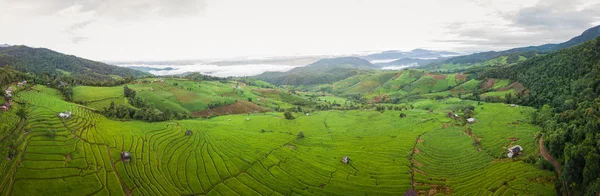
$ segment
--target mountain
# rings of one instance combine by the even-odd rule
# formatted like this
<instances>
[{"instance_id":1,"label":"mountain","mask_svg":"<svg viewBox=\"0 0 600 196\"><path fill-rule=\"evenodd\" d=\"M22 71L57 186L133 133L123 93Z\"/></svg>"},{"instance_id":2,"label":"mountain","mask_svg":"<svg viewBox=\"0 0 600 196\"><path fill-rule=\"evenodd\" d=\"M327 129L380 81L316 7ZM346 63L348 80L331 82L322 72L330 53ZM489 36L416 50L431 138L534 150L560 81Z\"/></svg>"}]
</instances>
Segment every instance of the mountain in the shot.
<instances>
[{"instance_id":1,"label":"mountain","mask_svg":"<svg viewBox=\"0 0 600 196\"><path fill-rule=\"evenodd\" d=\"M0 44L0 48L5 47L10 47L10 45L6 44Z\"/></svg>"},{"instance_id":2,"label":"mountain","mask_svg":"<svg viewBox=\"0 0 600 196\"><path fill-rule=\"evenodd\" d=\"M385 63L375 63L375 65L379 67L392 66L399 66L412 65L414 64L415 66L426 65L433 63L440 62L448 58L443 58L431 59L424 59L408 58L404 58Z\"/></svg>"},{"instance_id":3,"label":"mountain","mask_svg":"<svg viewBox=\"0 0 600 196\"><path fill-rule=\"evenodd\" d=\"M469 55L459 56L448 59L441 62L437 65L432 65L440 68L439 64L443 64L450 65L448 64L458 65L456 64L464 65L480 63L502 56L517 53L532 52L541 53L545 53L558 50L576 45L593 39L600 36L600 25L589 29L585 31L580 35L573 38L568 41L562 43L554 44L546 44L538 46L532 46L516 48L511 49L502 51L492 51L476 53ZM424 68L431 70L436 70L429 67Z\"/></svg>"},{"instance_id":4,"label":"mountain","mask_svg":"<svg viewBox=\"0 0 600 196\"><path fill-rule=\"evenodd\" d=\"M511 102L520 104L537 106L542 109L532 117L535 123L541 126L545 144L550 152L563 164L562 179L571 186L572 195L583 195L583 191L590 195L600 192L600 131L600 37L579 45L533 58L512 66L492 70L485 73L480 73L481 78L507 78L523 84L529 89L517 93L517 97L513 97ZM573 44L590 37L579 37L558 46L562 47Z\"/></svg>"},{"instance_id":5,"label":"mountain","mask_svg":"<svg viewBox=\"0 0 600 196\"><path fill-rule=\"evenodd\" d=\"M51 76L69 76L74 79L84 83L88 82L93 83L108 82L117 80L122 77L131 76L139 76L150 75L140 71L106 64L81 58L71 55L67 55L43 48L33 48L25 46L12 46L0 48L0 67L9 66L17 70L28 73L39 75L48 73Z\"/></svg>"},{"instance_id":6,"label":"mountain","mask_svg":"<svg viewBox=\"0 0 600 196\"><path fill-rule=\"evenodd\" d=\"M322 84L331 83L373 69L376 67L367 60L356 57L341 57L335 58L323 59L303 67L298 67L286 72L267 72L257 76L255 78L266 81L273 84L280 85L299 85Z\"/></svg>"},{"instance_id":7,"label":"mountain","mask_svg":"<svg viewBox=\"0 0 600 196\"><path fill-rule=\"evenodd\" d=\"M362 58L364 58L368 60L387 60L392 59L413 58L418 58L422 59L424 58L433 59L441 57L458 55L458 53L443 51L437 51L421 49L414 49L414 50L406 52L394 50L385 51L378 53L368 55Z\"/></svg>"}]
</instances>

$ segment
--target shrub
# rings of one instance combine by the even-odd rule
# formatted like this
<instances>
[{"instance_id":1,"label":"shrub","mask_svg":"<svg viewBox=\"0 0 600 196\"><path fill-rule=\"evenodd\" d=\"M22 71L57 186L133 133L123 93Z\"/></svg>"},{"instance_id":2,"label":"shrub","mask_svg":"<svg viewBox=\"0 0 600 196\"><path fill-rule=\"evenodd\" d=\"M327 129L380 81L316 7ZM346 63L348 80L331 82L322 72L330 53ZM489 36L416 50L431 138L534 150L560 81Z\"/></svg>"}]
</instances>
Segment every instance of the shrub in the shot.
<instances>
[{"instance_id":1,"label":"shrub","mask_svg":"<svg viewBox=\"0 0 600 196\"><path fill-rule=\"evenodd\" d=\"M295 118L292 113L288 111L289 112L285 112L284 115L287 120L291 120L295 119Z\"/></svg>"},{"instance_id":2,"label":"shrub","mask_svg":"<svg viewBox=\"0 0 600 196\"><path fill-rule=\"evenodd\" d=\"M297 139L301 139L305 137L302 131L300 131L297 135Z\"/></svg>"}]
</instances>

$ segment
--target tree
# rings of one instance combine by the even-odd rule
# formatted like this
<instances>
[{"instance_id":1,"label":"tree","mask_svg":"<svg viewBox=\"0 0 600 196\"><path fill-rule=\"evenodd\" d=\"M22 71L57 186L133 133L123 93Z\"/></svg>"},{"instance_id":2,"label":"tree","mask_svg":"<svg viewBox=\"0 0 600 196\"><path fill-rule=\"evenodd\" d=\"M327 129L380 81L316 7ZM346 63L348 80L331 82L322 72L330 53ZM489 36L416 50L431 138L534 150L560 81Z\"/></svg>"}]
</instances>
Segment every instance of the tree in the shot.
<instances>
[{"instance_id":1,"label":"tree","mask_svg":"<svg viewBox=\"0 0 600 196\"><path fill-rule=\"evenodd\" d=\"M249 97L246 99L250 102L252 102L253 99L250 97Z\"/></svg>"},{"instance_id":2,"label":"tree","mask_svg":"<svg viewBox=\"0 0 600 196\"><path fill-rule=\"evenodd\" d=\"M28 118L29 115L27 109L26 110L26 105L21 106L17 111L16 114L19 118L24 120Z\"/></svg>"},{"instance_id":3,"label":"tree","mask_svg":"<svg viewBox=\"0 0 600 196\"><path fill-rule=\"evenodd\" d=\"M300 131L297 135L297 139L301 139L305 137L302 131Z\"/></svg>"},{"instance_id":4,"label":"tree","mask_svg":"<svg viewBox=\"0 0 600 196\"><path fill-rule=\"evenodd\" d=\"M295 119L295 118L291 112L288 111L284 113L284 115L287 120L291 120Z\"/></svg>"}]
</instances>

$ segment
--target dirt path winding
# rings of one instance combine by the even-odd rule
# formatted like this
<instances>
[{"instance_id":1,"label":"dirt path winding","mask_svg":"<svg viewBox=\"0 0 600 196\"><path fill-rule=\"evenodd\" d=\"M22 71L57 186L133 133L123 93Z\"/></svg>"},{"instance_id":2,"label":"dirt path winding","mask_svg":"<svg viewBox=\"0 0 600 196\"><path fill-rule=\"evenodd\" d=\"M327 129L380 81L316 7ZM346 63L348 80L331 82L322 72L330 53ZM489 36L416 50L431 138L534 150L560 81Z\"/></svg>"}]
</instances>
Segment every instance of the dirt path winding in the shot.
<instances>
[{"instance_id":1,"label":"dirt path winding","mask_svg":"<svg viewBox=\"0 0 600 196\"><path fill-rule=\"evenodd\" d=\"M560 163L557 162L547 150L544 145L543 141L543 137L542 135L538 141L540 150L540 154L544 157L544 159L551 163L554 167L556 172L557 172L558 176L561 176L561 168Z\"/></svg>"},{"instance_id":2,"label":"dirt path winding","mask_svg":"<svg viewBox=\"0 0 600 196\"><path fill-rule=\"evenodd\" d=\"M540 152L540 153L544 158L547 161L551 163L554 167L557 174L557 178L559 178L562 176L562 172L561 168L560 163L557 162L547 150L544 145L543 140L543 135L541 135L539 140L538 141ZM567 188L566 182L562 181L563 188L565 188L567 196L570 196L570 194ZM559 192L559 196L560 194L560 193L558 189L557 192Z\"/></svg>"}]
</instances>

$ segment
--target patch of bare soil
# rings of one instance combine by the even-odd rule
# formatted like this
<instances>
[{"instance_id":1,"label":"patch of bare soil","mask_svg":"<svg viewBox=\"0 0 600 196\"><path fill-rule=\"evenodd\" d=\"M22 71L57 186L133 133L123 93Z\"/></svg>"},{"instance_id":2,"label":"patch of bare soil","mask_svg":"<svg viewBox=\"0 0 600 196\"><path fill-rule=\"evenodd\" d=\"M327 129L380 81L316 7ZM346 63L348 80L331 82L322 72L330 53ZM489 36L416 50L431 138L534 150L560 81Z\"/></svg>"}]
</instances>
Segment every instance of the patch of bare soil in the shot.
<instances>
[{"instance_id":1,"label":"patch of bare soil","mask_svg":"<svg viewBox=\"0 0 600 196\"><path fill-rule=\"evenodd\" d=\"M423 164L419 162L413 158L412 160L411 158L411 162L420 167L424 166L423 165Z\"/></svg>"},{"instance_id":2,"label":"patch of bare soil","mask_svg":"<svg viewBox=\"0 0 600 196\"><path fill-rule=\"evenodd\" d=\"M482 82L481 88L484 89L488 89L493 87L495 83L494 79L490 78L488 78L483 84Z\"/></svg>"},{"instance_id":3,"label":"patch of bare soil","mask_svg":"<svg viewBox=\"0 0 600 196\"><path fill-rule=\"evenodd\" d=\"M396 79L402 75L403 71L400 71L400 72L396 74L393 78L394 79Z\"/></svg>"},{"instance_id":4,"label":"patch of bare soil","mask_svg":"<svg viewBox=\"0 0 600 196\"><path fill-rule=\"evenodd\" d=\"M436 74L426 73L425 76L428 76L433 77L434 80L445 80L447 76L448 75L440 74Z\"/></svg>"},{"instance_id":5,"label":"patch of bare soil","mask_svg":"<svg viewBox=\"0 0 600 196\"><path fill-rule=\"evenodd\" d=\"M414 154L420 154L421 151L419 151L421 150L415 147L414 150Z\"/></svg>"}]
</instances>

